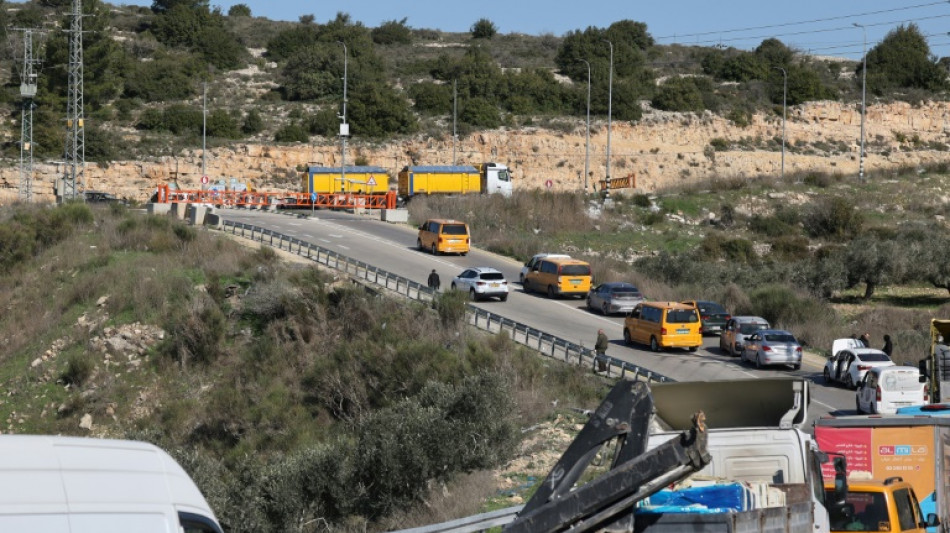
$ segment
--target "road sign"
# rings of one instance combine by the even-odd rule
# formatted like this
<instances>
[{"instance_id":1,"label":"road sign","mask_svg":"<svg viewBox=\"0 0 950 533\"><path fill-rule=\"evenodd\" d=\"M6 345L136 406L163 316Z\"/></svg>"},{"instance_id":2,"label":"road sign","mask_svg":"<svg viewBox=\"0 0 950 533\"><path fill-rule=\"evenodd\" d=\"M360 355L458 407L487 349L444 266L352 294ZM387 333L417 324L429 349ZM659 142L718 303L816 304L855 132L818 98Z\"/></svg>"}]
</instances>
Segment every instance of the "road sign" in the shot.
<instances>
[{"instance_id":1,"label":"road sign","mask_svg":"<svg viewBox=\"0 0 950 533\"><path fill-rule=\"evenodd\" d=\"M207 184L209 181L209 179L207 175L203 175L201 178L201 183L203 184Z\"/></svg>"},{"instance_id":2,"label":"road sign","mask_svg":"<svg viewBox=\"0 0 950 533\"><path fill-rule=\"evenodd\" d=\"M376 182L373 176L370 176L367 181L366 184L371 187L376 186L377 183Z\"/></svg>"},{"instance_id":3,"label":"road sign","mask_svg":"<svg viewBox=\"0 0 950 533\"><path fill-rule=\"evenodd\" d=\"M545 187L549 189L553 186L553 182L551 179L547 179L545 182Z\"/></svg>"}]
</instances>

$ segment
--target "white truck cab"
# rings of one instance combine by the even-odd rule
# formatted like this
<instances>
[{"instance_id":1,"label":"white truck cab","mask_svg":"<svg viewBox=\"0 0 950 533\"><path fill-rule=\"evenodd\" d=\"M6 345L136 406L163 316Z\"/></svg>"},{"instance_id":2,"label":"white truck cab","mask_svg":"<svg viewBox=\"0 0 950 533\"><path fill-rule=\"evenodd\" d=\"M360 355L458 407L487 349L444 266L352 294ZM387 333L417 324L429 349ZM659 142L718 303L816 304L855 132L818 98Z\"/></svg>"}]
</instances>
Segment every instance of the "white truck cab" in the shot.
<instances>
[{"instance_id":1,"label":"white truck cab","mask_svg":"<svg viewBox=\"0 0 950 533\"><path fill-rule=\"evenodd\" d=\"M506 165L488 162L477 166L480 172L482 181L482 192L489 194L497 193L503 196L510 197L513 191L511 174Z\"/></svg>"},{"instance_id":2,"label":"white truck cab","mask_svg":"<svg viewBox=\"0 0 950 533\"><path fill-rule=\"evenodd\" d=\"M166 452L151 444L133 441L53 436L0 435L0 527L0 531L18 532L71 533L222 533L222 529L207 502L189 475Z\"/></svg>"}]
</instances>

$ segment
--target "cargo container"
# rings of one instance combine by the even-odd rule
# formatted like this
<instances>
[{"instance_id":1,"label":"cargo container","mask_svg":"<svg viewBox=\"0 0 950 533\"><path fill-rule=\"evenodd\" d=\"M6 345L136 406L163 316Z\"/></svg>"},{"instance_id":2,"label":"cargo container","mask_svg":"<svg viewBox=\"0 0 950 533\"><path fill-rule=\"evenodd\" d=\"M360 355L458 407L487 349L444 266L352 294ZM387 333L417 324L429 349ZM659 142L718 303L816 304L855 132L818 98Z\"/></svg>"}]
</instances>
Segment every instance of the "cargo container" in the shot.
<instances>
[{"instance_id":1,"label":"cargo container","mask_svg":"<svg viewBox=\"0 0 950 533\"><path fill-rule=\"evenodd\" d=\"M510 173L506 166L494 163L485 163L473 166L406 166L398 175L398 196L405 200L417 195L446 194L497 193L510 197L512 191L512 181Z\"/></svg>"},{"instance_id":2,"label":"cargo container","mask_svg":"<svg viewBox=\"0 0 950 533\"><path fill-rule=\"evenodd\" d=\"M338 167L310 166L303 178L302 191L311 194L347 193L368 194L382 194L389 191L389 175L385 169L375 166L345 166L345 173Z\"/></svg>"}]
</instances>

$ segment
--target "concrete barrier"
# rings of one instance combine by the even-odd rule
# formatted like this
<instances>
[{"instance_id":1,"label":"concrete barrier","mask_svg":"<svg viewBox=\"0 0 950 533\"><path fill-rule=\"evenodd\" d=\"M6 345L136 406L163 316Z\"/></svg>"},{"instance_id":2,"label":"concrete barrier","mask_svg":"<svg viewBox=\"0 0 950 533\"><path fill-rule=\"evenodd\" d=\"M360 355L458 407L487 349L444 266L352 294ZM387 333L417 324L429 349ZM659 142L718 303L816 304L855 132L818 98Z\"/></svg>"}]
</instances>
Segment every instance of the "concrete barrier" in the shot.
<instances>
[{"instance_id":1,"label":"concrete barrier","mask_svg":"<svg viewBox=\"0 0 950 533\"><path fill-rule=\"evenodd\" d=\"M178 202L170 204L172 205L170 213L171 214L179 219L184 220L187 214L187 208L189 204L185 203L176 203Z\"/></svg>"},{"instance_id":2,"label":"concrete barrier","mask_svg":"<svg viewBox=\"0 0 950 533\"><path fill-rule=\"evenodd\" d=\"M188 221L193 225L203 225L205 222L205 218L209 210L208 206L196 204L188 205L187 215L188 213Z\"/></svg>"},{"instance_id":3,"label":"concrete barrier","mask_svg":"<svg viewBox=\"0 0 950 533\"><path fill-rule=\"evenodd\" d=\"M212 227L216 229L223 229L223 220L219 214L212 212L208 212L204 218L204 225Z\"/></svg>"},{"instance_id":4,"label":"concrete barrier","mask_svg":"<svg viewBox=\"0 0 950 533\"><path fill-rule=\"evenodd\" d=\"M171 209L171 204L167 203L148 203L146 206L146 210L148 214L153 215L166 215L170 213Z\"/></svg>"},{"instance_id":5,"label":"concrete barrier","mask_svg":"<svg viewBox=\"0 0 950 533\"><path fill-rule=\"evenodd\" d=\"M386 222L395 223L408 223L408 209L383 209L381 212L381 220Z\"/></svg>"}]
</instances>

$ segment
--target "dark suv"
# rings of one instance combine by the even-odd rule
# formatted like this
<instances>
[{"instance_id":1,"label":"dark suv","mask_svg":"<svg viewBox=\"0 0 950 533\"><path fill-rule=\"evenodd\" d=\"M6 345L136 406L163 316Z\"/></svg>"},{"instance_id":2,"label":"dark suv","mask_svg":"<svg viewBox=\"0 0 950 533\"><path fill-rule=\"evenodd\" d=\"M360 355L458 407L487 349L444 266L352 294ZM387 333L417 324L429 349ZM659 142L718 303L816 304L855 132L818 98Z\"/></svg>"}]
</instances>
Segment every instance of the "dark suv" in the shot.
<instances>
[{"instance_id":1,"label":"dark suv","mask_svg":"<svg viewBox=\"0 0 950 533\"><path fill-rule=\"evenodd\" d=\"M731 317L724 307L717 303L708 301L684 301L683 304L695 307L699 312L702 325L702 332L704 335L714 333L721 333L727 322Z\"/></svg>"}]
</instances>

